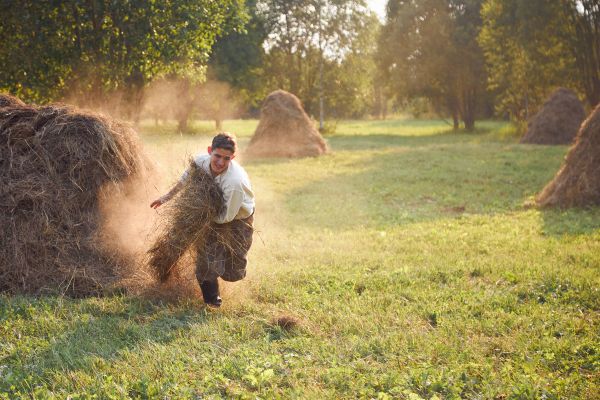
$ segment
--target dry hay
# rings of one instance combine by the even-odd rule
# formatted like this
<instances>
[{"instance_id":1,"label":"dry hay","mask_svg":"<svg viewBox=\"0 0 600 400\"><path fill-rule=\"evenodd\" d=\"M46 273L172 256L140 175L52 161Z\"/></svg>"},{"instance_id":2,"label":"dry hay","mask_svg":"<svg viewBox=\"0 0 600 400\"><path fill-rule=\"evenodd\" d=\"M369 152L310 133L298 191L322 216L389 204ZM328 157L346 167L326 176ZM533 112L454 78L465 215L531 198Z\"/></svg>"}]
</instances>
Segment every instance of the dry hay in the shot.
<instances>
[{"instance_id":1,"label":"dry hay","mask_svg":"<svg viewBox=\"0 0 600 400\"><path fill-rule=\"evenodd\" d=\"M315 128L312 122L303 109L301 103L297 97L290 93L282 90L277 90L268 95L262 106L260 121L245 153L251 157L296 157L317 156L327 152L327 144Z\"/></svg>"},{"instance_id":2,"label":"dry hay","mask_svg":"<svg viewBox=\"0 0 600 400\"><path fill-rule=\"evenodd\" d=\"M5 93L0 93L0 110L1 108L12 107L25 107L25 103L24 103L19 99L15 97Z\"/></svg>"},{"instance_id":3,"label":"dry hay","mask_svg":"<svg viewBox=\"0 0 600 400\"><path fill-rule=\"evenodd\" d=\"M541 109L528 123L528 130L522 138L520 143L553 145L566 144L571 144L577 133L582 122L585 118L585 112L582 104L574 92L565 88L558 88L543 105Z\"/></svg>"},{"instance_id":4,"label":"dry hay","mask_svg":"<svg viewBox=\"0 0 600 400\"><path fill-rule=\"evenodd\" d=\"M575 143L569 151L561 168L554 178L542 191L536 199L538 204L543 207L549 206L568 207L580 207L600 204L600 104L583 123L576 137Z\"/></svg>"},{"instance_id":5,"label":"dry hay","mask_svg":"<svg viewBox=\"0 0 600 400\"><path fill-rule=\"evenodd\" d=\"M136 133L126 126L101 116L58 105L40 107L26 106L17 99L3 95L0 99L3 105L0 109L0 226L4 227L0 240L0 292L37 294L60 292L74 297L102 293L104 289L116 282L119 269L128 261L103 246L99 237L100 216L99 205L103 195L122 189L122 182L143 170L143 161L140 156Z\"/></svg>"},{"instance_id":6,"label":"dry hay","mask_svg":"<svg viewBox=\"0 0 600 400\"><path fill-rule=\"evenodd\" d=\"M277 326L286 331L291 331L295 329L299 326L299 321L296 317L289 315L280 315L274 319L273 325Z\"/></svg>"},{"instance_id":7,"label":"dry hay","mask_svg":"<svg viewBox=\"0 0 600 400\"><path fill-rule=\"evenodd\" d=\"M188 177L176 197L164 205L165 209L161 215L162 219L162 229L154 244L148 252L147 265L161 283L180 280L182 276L181 270L187 263L180 262L189 250L194 251L203 246L205 239L213 227L213 221L220 213L224 205L223 195L221 189L215 182L211 175L191 161Z\"/></svg>"}]
</instances>

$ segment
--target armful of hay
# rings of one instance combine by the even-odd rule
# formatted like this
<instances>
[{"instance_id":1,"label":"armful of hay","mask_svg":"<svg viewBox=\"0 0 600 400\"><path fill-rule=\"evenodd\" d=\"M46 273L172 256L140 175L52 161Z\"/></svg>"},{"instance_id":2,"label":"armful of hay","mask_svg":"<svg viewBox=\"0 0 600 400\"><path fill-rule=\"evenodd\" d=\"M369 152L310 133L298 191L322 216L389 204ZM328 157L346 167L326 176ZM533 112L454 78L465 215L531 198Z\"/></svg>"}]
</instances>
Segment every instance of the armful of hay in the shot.
<instances>
[{"instance_id":1,"label":"armful of hay","mask_svg":"<svg viewBox=\"0 0 600 400\"><path fill-rule=\"evenodd\" d=\"M172 273L176 270L178 262L190 247L196 248L202 244L212 227L213 221L221 212L224 206L223 194L220 188L215 182L211 175L191 161L188 177L182 184L181 188L173 199L166 207L165 212L161 214L161 232L153 245L148 252L148 264L158 280L164 282L168 280Z\"/></svg>"}]
</instances>

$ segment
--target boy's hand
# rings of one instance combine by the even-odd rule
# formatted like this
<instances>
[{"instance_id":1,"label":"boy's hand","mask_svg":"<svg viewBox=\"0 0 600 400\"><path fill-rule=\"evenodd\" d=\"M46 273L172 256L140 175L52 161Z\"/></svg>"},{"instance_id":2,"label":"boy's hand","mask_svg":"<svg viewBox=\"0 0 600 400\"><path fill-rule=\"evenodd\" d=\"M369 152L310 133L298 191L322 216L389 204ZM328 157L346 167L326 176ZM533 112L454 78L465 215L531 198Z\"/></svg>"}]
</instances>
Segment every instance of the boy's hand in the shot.
<instances>
[{"instance_id":1,"label":"boy's hand","mask_svg":"<svg viewBox=\"0 0 600 400\"><path fill-rule=\"evenodd\" d=\"M151 208L156 209L162 205L163 203L161 199L157 199L152 202L150 206Z\"/></svg>"}]
</instances>

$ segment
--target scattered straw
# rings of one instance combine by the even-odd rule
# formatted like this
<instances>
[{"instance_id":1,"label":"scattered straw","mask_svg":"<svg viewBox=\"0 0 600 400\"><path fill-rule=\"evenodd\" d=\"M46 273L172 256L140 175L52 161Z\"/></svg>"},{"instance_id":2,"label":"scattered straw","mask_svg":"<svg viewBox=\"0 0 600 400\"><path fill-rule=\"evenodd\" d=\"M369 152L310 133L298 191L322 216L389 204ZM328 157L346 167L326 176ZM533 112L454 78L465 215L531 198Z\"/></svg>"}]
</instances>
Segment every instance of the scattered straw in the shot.
<instances>
[{"instance_id":1,"label":"scattered straw","mask_svg":"<svg viewBox=\"0 0 600 400\"><path fill-rule=\"evenodd\" d=\"M274 325L278 326L284 330L287 331L291 331L298 327L299 323L298 319L292 316L286 315L281 315L276 318L274 322Z\"/></svg>"}]
</instances>

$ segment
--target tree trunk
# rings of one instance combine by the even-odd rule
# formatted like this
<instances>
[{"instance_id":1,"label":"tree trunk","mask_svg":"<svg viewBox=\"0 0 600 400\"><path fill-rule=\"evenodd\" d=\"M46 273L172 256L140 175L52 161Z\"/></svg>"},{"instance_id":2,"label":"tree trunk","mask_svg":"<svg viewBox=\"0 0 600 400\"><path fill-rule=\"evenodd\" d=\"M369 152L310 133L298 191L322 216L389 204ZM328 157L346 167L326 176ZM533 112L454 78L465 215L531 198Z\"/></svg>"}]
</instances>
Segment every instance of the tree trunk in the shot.
<instances>
[{"instance_id":1,"label":"tree trunk","mask_svg":"<svg viewBox=\"0 0 600 400\"><path fill-rule=\"evenodd\" d=\"M471 131L474 129L475 125L475 119L472 112L469 112L464 118L463 120L465 127L466 130Z\"/></svg>"},{"instance_id":2,"label":"tree trunk","mask_svg":"<svg viewBox=\"0 0 600 400\"><path fill-rule=\"evenodd\" d=\"M143 91L145 79L141 71L135 69L125 80L125 93L122 99L121 109L124 113L127 119L133 122L135 126L139 126L140 117L144 99L144 95Z\"/></svg>"},{"instance_id":3,"label":"tree trunk","mask_svg":"<svg viewBox=\"0 0 600 400\"><path fill-rule=\"evenodd\" d=\"M388 99L385 93L382 96L382 108L381 113L383 121L384 120L386 120L388 111Z\"/></svg>"},{"instance_id":4,"label":"tree trunk","mask_svg":"<svg viewBox=\"0 0 600 400\"><path fill-rule=\"evenodd\" d=\"M385 119L383 107L383 97L381 85L375 80L373 89L374 89L373 109L372 112L373 116L377 119Z\"/></svg>"},{"instance_id":5,"label":"tree trunk","mask_svg":"<svg viewBox=\"0 0 600 400\"><path fill-rule=\"evenodd\" d=\"M188 121L193 109L193 99L191 93L191 85L189 79L182 79L179 85L178 92L178 97L180 101L180 105L177 109L176 113L176 117L178 121L178 131L183 132L187 131L188 125Z\"/></svg>"},{"instance_id":6,"label":"tree trunk","mask_svg":"<svg viewBox=\"0 0 600 400\"><path fill-rule=\"evenodd\" d=\"M318 41L319 49L319 131L323 133L324 127L324 108L323 95L324 97L323 88L323 60L324 52L323 54L322 29L322 24L321 5L319 2L318 16L319 20L319 24L318 28L319 32L319 37Z\"/></svg>"},{"instance_id":7,"label":"tree trunk","mask_svg":"<svg viewBox=\"0 0 600 400\"><path fill-rule=\"evenodd\" d=\"M449 94L445 98L447 108L450 112L452 116L453 120L453 128L456 132L460 127L460 112L459 101L455 95Z\"/></svg>"},{"instance_id":8,"label":"tree trunk","mask_svg":"<svg viewBox=\"0 0 600 400\"><path fill-rule=\"evenodd\" d=\"M569 17L571 24L574 28L575 34L571 40L571 48L585 93L589 104L593 109L600 101L600 24L599 20L600 14L596 1L592 0L578 2L564 2L565 11ZM582 8L581 13L578 7Z\"/></svg>"},{"instance_id":9,"label":"tree trunk","mask_svg":"<svg viewBox=\"0 0 600 400\"><path fill-rule=\"evenodd\" d=\"M179 114L178 123L178 132L182 133L186 131L187 131L188 125L188 115L185 115L182 113Z\"/></svg>"},{"instance_id":10,"label":"tree trunk","mask_svg":"<svg viewBox=\"0 0 600 400\"><path fill-rule=\"evenodd\" d=\"M464 104L462 105L463 113L463 120L466 130L471 131L475 128L475 115L476 103L475 101L476 97L476 93L475 89L470 89L472 90L467 90L464 96L463 100Z\"/></svg>"},{"instance_id":11,"label":"tree trunk","mask_svg":"<svg viewBox=\"0 0 600 400\"><path fill-rule=\"evenodd\" d=\"M455 110L454 109L452 113L453 121L453 130L458 130L460 126L460 120L458 114L459 113Z\"/></svg>"}]
</instances>

